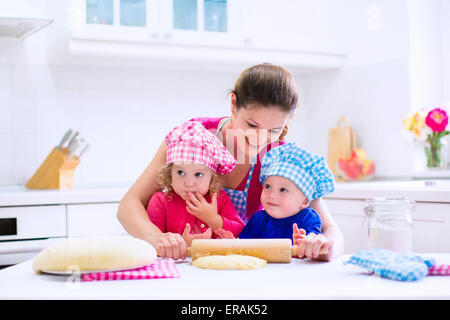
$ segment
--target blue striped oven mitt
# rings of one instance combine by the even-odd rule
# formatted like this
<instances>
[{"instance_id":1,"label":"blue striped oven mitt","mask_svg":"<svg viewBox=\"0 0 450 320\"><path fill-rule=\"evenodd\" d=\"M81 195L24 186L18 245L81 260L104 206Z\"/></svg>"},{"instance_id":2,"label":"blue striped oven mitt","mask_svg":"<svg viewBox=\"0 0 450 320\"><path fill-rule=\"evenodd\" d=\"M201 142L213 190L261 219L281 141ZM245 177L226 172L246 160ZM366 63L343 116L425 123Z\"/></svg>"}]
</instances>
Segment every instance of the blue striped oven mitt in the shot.
<instances>
[{"instance_id":1,"label":"blue striped oven mitt","mask_svg":"<svg viewBox=\"0 0 450 320\"><path fill-rule=\"evenodd\" d=\"M373 272L383 277L401 281L415 281L425 277L428 273L428 268L432 267L435 263L435 259L431 258L422 257L416 254L410 253L399 253L384 249L376 248L357 252L351 256L345 264L353 264Z\"/></svg>"}]
</instances>

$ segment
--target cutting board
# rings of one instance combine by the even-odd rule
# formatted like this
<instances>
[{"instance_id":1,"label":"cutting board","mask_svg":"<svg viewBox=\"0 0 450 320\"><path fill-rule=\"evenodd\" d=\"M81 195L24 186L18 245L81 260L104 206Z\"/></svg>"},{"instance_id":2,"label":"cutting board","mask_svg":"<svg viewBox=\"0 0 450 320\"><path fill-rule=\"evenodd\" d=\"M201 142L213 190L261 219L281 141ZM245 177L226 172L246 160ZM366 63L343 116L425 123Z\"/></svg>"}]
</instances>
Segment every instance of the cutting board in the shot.
<instances>
[{"instance_id":1,"label":"cutting board","mask_svg":"<svg viewBox=\"0 0 450 320\"><path fill-rule=\"evenodd\" d=\"M350 158L352 150L356 149L355 148L355 134L353 128L350 127L348 119L346 116L343 115L339 117L337 122L336 127L332 127L329 131L328 152L328 164L331 170L335 176L337 181L341 178L337 171L336 165L338 160L341 158Z\"/></svg>"}]
</instances>

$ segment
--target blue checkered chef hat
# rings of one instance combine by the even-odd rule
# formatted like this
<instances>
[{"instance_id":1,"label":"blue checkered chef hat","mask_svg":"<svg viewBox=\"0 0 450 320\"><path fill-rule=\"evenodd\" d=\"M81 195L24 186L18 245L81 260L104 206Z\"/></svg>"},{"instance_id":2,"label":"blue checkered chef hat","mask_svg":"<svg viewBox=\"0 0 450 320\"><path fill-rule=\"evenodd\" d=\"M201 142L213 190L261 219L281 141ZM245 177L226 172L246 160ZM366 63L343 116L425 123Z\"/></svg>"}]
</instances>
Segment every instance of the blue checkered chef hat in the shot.
<instances>
[{"instance_id":1,"label":"blue checkered chef hat","mask_svg":"<svg viewBox=\"0 0 450 320\"><path fill-rule=\"evenodd\" d=\"M263 186L266 178L273 175L282 176L289 179L294 182L305 195L309 201L322 197L334 191L335 185L333 175L329 169L324 157L312 154L302 149L295 143L287 143L283 145L272 149L263 157L260 175L260 181Z\"/></svg>"}]
</instances>

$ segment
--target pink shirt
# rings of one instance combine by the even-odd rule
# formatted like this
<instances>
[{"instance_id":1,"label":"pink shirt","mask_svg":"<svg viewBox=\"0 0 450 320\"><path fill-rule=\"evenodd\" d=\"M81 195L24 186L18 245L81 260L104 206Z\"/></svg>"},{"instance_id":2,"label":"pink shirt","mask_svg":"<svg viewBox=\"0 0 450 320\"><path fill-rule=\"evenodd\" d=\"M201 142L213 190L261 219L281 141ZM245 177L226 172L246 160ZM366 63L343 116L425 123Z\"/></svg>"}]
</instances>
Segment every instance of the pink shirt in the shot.
<instances>
[{"instance_id":1,"label":"pink shirt","mask_svg":"<svg viewBox=\"0 0 450 320\"><path fill-rule=\"evenodd\" d=\"M163 232L169 232L182 234L188 222L191 227L191 233L196 234L205 232L209 227L206 223L192 215L186 209L186 202L177 193L172 193L171 199L162 192L157 192L152 195L147 208L147 212L151 221ZM239 235L245 224L238 215L233 204L225 191L220 190L217 200L217 207L218 213L223 219L223 228L232 232L235 237ZM204 196L206 201L211 202L209 193ZM215 237L213 233L213 238Z\"/></svg>"},{"instance_id":2,"label":"pink shirt","mask_svg":"<svg viewBox=\"0 0 450 320\"><path fill-rule=\"evenodd\" d=\"M261 160L265 154L272 148L286 143L282 141L280 142L275 142L269 145L258 154L257 161L255 165L248 191L247 206L247 216L249 220L254 213L263 210L260 199L263 187L259 181L259 177L261 169ZM225 117L216 118L203 117L194 118L189 120L201 122L206 129L210 131L214 134L216 134L220 120L224 119ZM248 177L248 172L247 174L236 189L237 190L244 190L245 188Z\"/></svg>"}]
</instances>

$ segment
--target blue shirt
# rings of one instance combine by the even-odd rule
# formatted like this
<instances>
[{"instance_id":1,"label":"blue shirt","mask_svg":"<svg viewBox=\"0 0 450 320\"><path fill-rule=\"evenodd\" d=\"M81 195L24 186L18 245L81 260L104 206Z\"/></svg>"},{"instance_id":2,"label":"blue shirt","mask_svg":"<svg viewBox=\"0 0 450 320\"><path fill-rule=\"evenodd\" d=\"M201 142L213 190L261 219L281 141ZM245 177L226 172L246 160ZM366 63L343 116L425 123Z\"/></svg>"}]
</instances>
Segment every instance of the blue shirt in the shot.
<instances>
[{"instance_id":1,"label":"blue shirt","mask_svg":"<svg viewBox=\"0 0 450 320\"><path fill-rule=\"evenodd\" d=\"M287 238L292 240L293 230L293 224L296 223L299 229L301 228L306 231L306 235L312 232L318 235L321 231L321 220L316 211L309 207L302 210L298 213L292 216L280 219L272 217L264 210L254 213L238 237L242 239L257 238Z\"/></svg>"}]
</instances>

